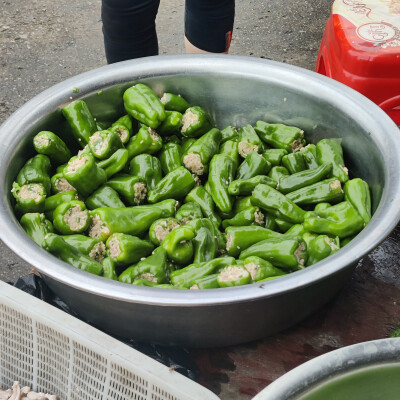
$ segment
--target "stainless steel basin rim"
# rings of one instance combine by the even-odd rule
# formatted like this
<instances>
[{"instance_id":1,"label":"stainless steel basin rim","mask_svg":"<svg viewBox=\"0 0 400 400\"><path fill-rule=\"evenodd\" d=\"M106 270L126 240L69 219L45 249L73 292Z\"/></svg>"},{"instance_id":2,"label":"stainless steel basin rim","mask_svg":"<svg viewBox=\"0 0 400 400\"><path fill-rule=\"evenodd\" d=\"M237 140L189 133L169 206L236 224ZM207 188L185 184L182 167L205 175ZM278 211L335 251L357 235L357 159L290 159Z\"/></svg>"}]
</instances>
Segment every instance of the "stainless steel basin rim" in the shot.
<instances>
[{"instance_id":1,"label":"stainless steel basin rim","mask_svg":"<svg viewBox=\"0 0 400 400\"><path fill-rule=\"evenodd\" d=\"M81 290L121 301L149 304L186 306L223 304L250 301L289 292L327 278L339 270L363 257L388 236L400 219L400 181L398 176L400 169L400 147L397 127L388 116L369 100L351 89L328 78L303 69L271 61L247 57L211 55L183 55L179 56L161 56L123 62L103 67L71 78L48 89L32 99L15 112L0 128L0 142L2 149L2 156L0 160L0 188L1 192L0 213L1 223L0 238L17 254L47 276ZM134 287L94 276L75 269L53 257L40 248L24 234L12 212L8 200L9 194L6 179L7 168L28 126L33 126L43 115L61 107L70 100L73 88L79 88L79 98L118 84L130 81L140 81L150 78L181 75L188 76L205 74L263 79L297 91L300 86L302 92L329 100L338 109L351 109L359 124L368 128L379 151L386 156L385 179L391 185L385 185L380 204L368 226L343 250L315 265L263 285L257 284L234 288L205 291L171 291L145 287Z\"/></svg>"},{"instance_id":2,"label":"stainless steel basin rim","mask_svg":"<svg viewBox=\"0 0 400 400\"><path fill-rule=\"evenodd\" d=\"M393 338L368 341L348 346L332 351L308 361L285 374L272 383L255 397L253 400L258 400L295 399L302 395L307 391L333 376L340 376L340 374L370 366L391 363L396 363L400 366L400 338Z\"/></svg>"}]
</instances>

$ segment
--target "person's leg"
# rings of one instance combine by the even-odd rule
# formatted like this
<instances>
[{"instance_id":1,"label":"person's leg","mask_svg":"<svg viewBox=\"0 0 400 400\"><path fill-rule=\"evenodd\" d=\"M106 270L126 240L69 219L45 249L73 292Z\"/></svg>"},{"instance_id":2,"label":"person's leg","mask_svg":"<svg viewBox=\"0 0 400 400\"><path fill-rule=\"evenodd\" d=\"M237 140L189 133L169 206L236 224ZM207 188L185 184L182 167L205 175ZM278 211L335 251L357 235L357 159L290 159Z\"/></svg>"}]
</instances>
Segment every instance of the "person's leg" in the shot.
<instances>
[{"instance_id":1,"label":"person's leg","mask_svg":"<svg viewBox=\"0 0 400 400\"><path fill-rule=\"evenodd\" d=\"M235 9L235 0L186 0L185 9L185 45L187 53L227 53L230 45L234 21Z\"/></svg>"},{"instance_id":2,"label":"person's leg","mask_svg":"<svg viewBox=\"0 0 400 400\"><path fill-rule=\"evenodd\" d=\"M130 59L154 55L158 55L158 45L155 22L160 0L102 0L102 15L104 43L106 56L108 64Z\"/></svg>"}]
</instances>

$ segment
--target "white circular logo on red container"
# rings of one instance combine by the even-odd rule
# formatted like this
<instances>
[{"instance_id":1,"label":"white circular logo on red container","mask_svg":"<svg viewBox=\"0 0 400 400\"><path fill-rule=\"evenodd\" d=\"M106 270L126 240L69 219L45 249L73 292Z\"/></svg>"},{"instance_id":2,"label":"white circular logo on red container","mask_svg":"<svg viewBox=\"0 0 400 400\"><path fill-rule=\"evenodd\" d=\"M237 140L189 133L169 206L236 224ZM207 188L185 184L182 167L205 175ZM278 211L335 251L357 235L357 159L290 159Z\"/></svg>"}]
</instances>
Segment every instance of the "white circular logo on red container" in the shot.
<instances>
[{"instance_id":1,"label":"white circular logo on red container","mask_svg":"<svg viewBox=\"0 0 400 400\"><path fill-rule=\"evenodd\" d=\"M392 39L396 36L396 31L393 26L389 24L384 22L378 23L370 23L359 26L356 31L358 36L362 39L369 42L378 43L383 43L388 41Z\"/></svg>"}]
</instances>

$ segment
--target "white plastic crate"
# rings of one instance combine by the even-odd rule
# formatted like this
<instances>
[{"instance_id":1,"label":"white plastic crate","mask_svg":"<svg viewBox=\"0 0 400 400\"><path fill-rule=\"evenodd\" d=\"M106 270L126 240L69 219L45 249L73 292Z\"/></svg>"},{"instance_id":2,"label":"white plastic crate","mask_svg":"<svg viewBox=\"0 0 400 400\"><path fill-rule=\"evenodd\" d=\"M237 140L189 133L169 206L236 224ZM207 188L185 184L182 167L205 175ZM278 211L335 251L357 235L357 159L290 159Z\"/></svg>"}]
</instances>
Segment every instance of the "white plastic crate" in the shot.
<instances>
[{"instance_id":1,"label":"white plastic crate","mask_svg":"<svg viewBox=\"0 0 400 400\"><path fill-rule=\"evenodd\" d=\"M57 395L58 400L148 400L219 399L215 394L180 374L83 322L24 292L0 281L0 387L6 389L11 387L14 381L19 381L22 386L29 386L34 390Z\"/></svg>"}]
</instances>

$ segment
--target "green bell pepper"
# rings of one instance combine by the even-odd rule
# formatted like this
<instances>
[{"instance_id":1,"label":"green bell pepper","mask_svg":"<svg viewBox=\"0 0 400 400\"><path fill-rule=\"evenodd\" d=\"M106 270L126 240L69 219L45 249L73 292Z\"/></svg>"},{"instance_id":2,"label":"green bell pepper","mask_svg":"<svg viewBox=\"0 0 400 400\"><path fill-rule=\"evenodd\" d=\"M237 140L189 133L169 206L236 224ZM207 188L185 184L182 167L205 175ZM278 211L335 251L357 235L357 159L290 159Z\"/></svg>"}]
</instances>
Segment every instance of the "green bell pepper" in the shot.
<instances>
[{"instance_id":1,"label":"green bell pepper","mask_svg":"<svg viewBox=\"0 0 400 400\"><path fill-rule=\"evenodd\" d=\"M183 137L182 139L181 146L181 152L182 154L186 152L190 147L192 144L196 142L196 138L187 138Z\"/></svg>"},{"instance_id":2,"label":"green bell pepper","mask_svg":"<svg viewBox=\"0 0 400 400\"><path fill-rule=\"evenodd\" d=\"M265 221L264 220L264 214L260 211L258 207L253 206L239 212L230 219L226 219L222 221L222 225L223 229L225 229L230 226L246 226L254 224L259 225L264 225Z\"/></svg>"},{"instance_id":3,"label":"green bell pepper","mask_svg":"<svg viewBox=\"0 0 400 400\"><path fill-rule=\"evenodd\" d=\"M341 182L335 178L330 178L306 187L290 192L285 196L296 204L302 205L315 204L323 202L331 202L336 203L342 200L344 196L344 192L341 186Z\"/></svg>"},{"instance_id":4,"label":"green bell pepper","mask_svg":"<svg viewBox=\"0 0 400 400\"><path fill-rule=\"evenodd\" d=\"M245 158L253 151L257 153L262 152L263 148L263 144L253 127L250 125L245 125L238 130L238 151L241 156Z\"/></svg>"},{"instance_id":5,"label":"green bell pepper","mask_svg":"<svg viewBox=\"0 0 400 400\"><path fill-rule=\"evenodd\" d=\"M129 140L131 136L133 130L132 121L129 115L124 115L114 122L109 129L111 131L117 134L120 138L123 144L127 143Z\"/></svg>"},{"instance_id":6,"label":"green bell pepper","mask_svg":"<svg viewBox=\"0 0 400 400\"><path fill-rule=\"evenodd\" d=\"M16 179L16 183L20 186L28 184L38 183L43 185L45 189L47 194L50 194L51 186L50 176L49 175L51 167L50 160L48 156L42 154L38 154L27 161L19 172Z\"/></svg>"},{"instance_id":7,"label":"green bell pepper","mask_svg":"<svg viewBox=\"0 0 400 400\"><path fill-rule=\"evenodd\" d=\"M106 240L107 255L113 259L118 267L125 266L136 263L144 257L147 257L151 253L155 246L150 241L144 240L132 235L120 233L114 233Z\"/></svg>"},{"instance_id":8,"label":"green bell pepper","mask_svg":"<svg viewBox=\"0 0 400 400\"><path fill-rule=\"evenodd\" d=\"M260 226L252 225L250 226L245 226L241 227L231 226L226 228L226 249L229 256L237 257L240 253L256 243L264 240L271 239L276 239L283 238L283 235L279 233L266 228Z\"/></svg>"},{"instance_id":9,"label":"green bell pepper","mask_svg":"<svg viewBox=\"0 0 400 400\"><path fill-rule=\"evenodd\" d=\"M221 144L219 151L219 154L222 154L231 158L233 162L234 161L236 169L239 165L239 160L238 143L237 141L229 140L228 140Z\"/></svg>"},{"instance_id":10,"label":"green bell pepper","mask_svg":"<svg viewBox=\"0 0 400 400\"><path fill-rule=\"evenodd\" d=\"M276 166L272 167L267 176L279 183L280 179L286 177L290 175L289 171L284 167L282 166Z\"/></svg>"},{"instance_id":11,"label":"green bell pepper","mask_svg":"<svg viewBox=\"0 0 400 400\"><path fill-rule=\"evenodd\" d=\"M164 208L156 204L151 206L138 206L122 208L107 208L109 207L95 209L90 212L91 218L91 223L88 234L92 237L105 241L110 236L114 233L122 233L129 234L134 236L142 234L148 230L154 221L164 216L172 216L173 214L168 215L168 214Z\"/></svg>"},{"instance_id":12,"label":"green bell pepper","mask_svg":"<svg viewBox=\"0 0 400 400\"><path fill-rule=\"evenodd\" d=\"M245 259L251 256L257 256L267 261L271 262L274 266L286 269L301 269L306 265L308 256L305 243L302 239L292 238L281 238L277 239L267 239L254 244L245 250L242 251L239 257L241 259Z\"/></svg>"},{"instance_id":13,"label":"green bell pepper","mask_svg":"<svg viewBox=\"0 0 400 400\"><path fill-rule=\"evenodd\" d=\"M133 283L138 280L144 279L151 282L157 283L161 283L165 280L166 276L167 260L167 252L161 247L159 247L154 250L153 254L145 259L140 261L137 265L133 267L130 273L130 276Z\"/></svg>"},{"instance_id":14,"label":"green bell pepper","mask_svg":"<svg viewBox=\"0 0 400 400\"><path fill-rule=\"evenodd\" d=\"M264 150L263 157L273 166L279 166L281 163L283 156L287 155L288 153L286 150L282 149L269 149L265 151Z\"/></svg>"},{"instance_id":15,"label":"green bell pepper","mask_svg":"<svg viewBox=\"0 0 400 400\"><path fill-rule=\"evenodd\" d=\"M251 200L254 205L259 207L277 217L291 223L302 223L304 219L305 211L298 206L286 196L267 185L261 184L254 189Z\"/></svg>"},{"instance_id":16,"label":"green bell pepper","mask_svg":"<svg viewBox=\"0 0 400 400\"><path fill-rule=\"evenodd\" d=\"M238 265L229 265L219 272L217 279L220 288L228 287L232 287L245 285L251 283L252 279L250 273L244 266Z\"/></svg>"},{"instance_id":17,"label":"green bell pepper","mask_svg":"<svg viewBox=\"0 0 400 400\"><path fill-rule=\"evenodd\" d=\"M192 106L187 109L184 113L182 119L181 134L186 137L199 137L213 128L213 123L210 115L206 110L199 106Z\"/></svg>"},{"instance_id":18,"label":"green bell pepper","mask_svg":"<svg viewBox=\"0 0 400 400\"><path fill-rule=\"evenodd\" d=\"M326 235L320 235L315 238L311 240L309 245L307 247L309 257L307 262L307 266L315 264L320 261L324 259L334 253L338 251L340 248L339 238L337 237L333 239Z\"/></svg>"},{"instance_id":19,"label":"green bell pepper","mask_svg":"<svg viewBox=\"0 0 400 400\"><path fill-rule=\"evenodd\" d=\"M57 164L63 164L67 162L71 157L71 153L70 151L62 139L52 132L48 131L41 131L35 136L33 140L33 144L35 149L38 153L43 154L50 157L51 161Z\"/></svg>"},{"instance_id":20,"label":"green bell pepper","mask_svg":"<svg viewBox=\"0 0 400 400\"><path fill-rule=\"evenodd\" d=\"M158 158L155 157L148 154L142 154L133 158L130 163L129 171L131 175L138 177L145 183L148 190L152 189L161 181L162 177L161 164Z\"/></svg>"},{"instance_id":21,"label":"green bell pepper","mask_svg":"<svg viewBox=\"0 0 400 400\"><path fill-rule=\"evenodd\" d=\"M90 136L98 130L97 127L96 122L86 102L82 100L77 100L72 102L66 106L62 109L62 113L65 118L68 122L74 136L82 148L86 146L89 142Z\"/></svg>"},{"instance_id":22,"label":"green bell pepper","mask_svg":"<svg viewBox=\"0 0 400 400\"><path fill-rule=\"evenodd\" d=\"M305 163L308 169L313 169L318 167L319 165L317 161L316 148L317 147L313 144L308 144L308 145L300 149L300 151L303 155Z\"/></svg>"},{"instance_id":23,"label":"green bell pepper","mask_svg":"<svg viewBox=\"0 0 400 400\"><path fill-rule=\"evenodd\" d=\"M216 206L223 212L230 212L232 209L232 196L228 192L228 186L233 180L235 173L236 167L231 158L222 154L215 154L211 160L209 170L208 180L212 198Z\"/></svg>"},{"instance_id":24,"label":"green bell pepper","mask_svg":"<svg viewBox=\"0 0 400 400\"><path fill-rule=\"evenodd\" d=\"M90 222L90 217L89 212L86 208L85 204L81 201L77 200L73 200L62 203L56 207L53 213L53 220L54 228L60 233L65 235L84 232L88 229Z\"/></svg>"},{"instance_id":25,"label":"green bell pepper","mask_svg":"<svg viewBox=\"0 0 400 400\"><path fill-rule=\"evenodd\" d=\"M190 106L190 104L180 95L169 93L164 93L160 100L161 102L164 106L165 110L172 111L176 111L182 113L184 113Z\"/></svg>"},{"instance_id":26,"label":"green bell pepper","mask_svg":"<svg viewBox=\"0 0 400 400\"><path fill-rule=\"evenodd\" d=\"M73 191L77 190L64 178L63 172L59 172L52 176L50 180L51 180L51 192L55 194L64 192L69 191Z\"/></svg>"},{"instance_id":27,"label":"green bell pepper","mask_svg":"<svg viewBox=\"0 0 400 400\"><path fill-rule=\"evenodd\" d=\"M364 221L350 202L345 201L320 211L318 213L314 212L306 212L304 220L304 226L307 231L334 236L338 236L340 239L357 234L364 228Z\"/></svg>"},{"instance_id":28,"label":"green bell pepper","mask_svg":"<svg viewBox=\"0 0 400 400\"><path fill-rule=\"evenodd\" d=\"M45 237L49 233L53 233L53 226L51 222L44 217L46 216L42 213L25 213L21 218L20 223L23 228L28 235L41 247Z\"/></svg>"},{"instance_id":29,"label":"green bell pepper","mask_svg":"<svg viewBox=\"0 0 400 400\"><path fill-rule=\"evenodd\" d=\"M72 246L78 250L82 253L101 263L106 256L106 248L105 244L101 241L97 239L93 238L80 234L74 234L62 236L65 242Z\"/></svg>"},{"instance_id":30,"label":"green bell pepper","mask_svg":"<svg viewBox=\"0 0 400 400\"><path fill-rule=\"evenodd\" d=\"M182 166L181 159L181 147L178 143L170 142L165 144L164 144L159 154L159 159L163 173L166 174ZM161 181L161 176L160 179Z\"/></svg>"},{"instance_id":31,"label":"green bell pepper","mask_svg":"<svg viewBox=\"0 0 400 400\"><path fill-rule=\"evenodd\" d=\"M214 237L214 228L209 229L204 226L196 231L196 235L192 240L194 248L194 254L193 263L200 263L209 261L215 258L216 254L216 241Z\"/></svg>"},{"instance_id":32,"label":"green bell pepper","mask_svg":"<svg viewBox=\"0 0 400 400\"><path fill-rule=\"evenodd\" d=\"M195 186L196 182L193 176L187 169L182 166L172 171L165 176L153 189L148 192L148 202L153 203L172 198L178 200L186 196L191 190Z\"/></svg>"},{"instance_id":33,"label":"green bell pepper","mask_svg":"<svg viewBox=\"0 0 400 400\"><path fill-rule=\"evenodd\" d=\"M331 164L323 164L316 168L309 170L302 171L288 176L282 176L279 180L279 185L278 189L281 193L286 194L311 185L316 183L328 176L331 172L332 168ZM299 154L297 153L290 153L293 154Z\"/></svg>"},{"instance_id":34,"label":"green bell pepper","mask_svg":"<svg viewBox=\"0 0 400 400\"><path fill-rule=\"evenodd\" d=\"M228 192L232 195L241 196L247 196L251 195L253 191L258 184L265 184L275 188L277 187L277 182L267 176L263 175L257 175L253 177L248 179L238 179L230 183L228 188Z\"/></svg>"},{"instance_id":35,"label":"green bell pepper","mask_svg":"<svg viewBox=\"0 0 400 400\"><path fill-rule=\"evenodd\" d=\"M257 121L255 128L255 130L263 141L272 147L286 150L288 153L295 152L301 149L305 143L304 138L304 131L299 128L291 126L287 126L282 124L270 124L266 122L262 121Z\"/></svg>"},{"instance_id":36,"label":"green bell pepper","mask_svg":"<svg viewBox=\"0 0 400 400\"><path fill-rule=\"evenodd\" d=\"M348 178L348 171L344 163L343 155L343 151L340 143L338 140L330 139L322 139L317 143L316 148L316 153L317 161L319 165L326 163L332 163L332 177L339 179L343 183L347 182Z\"/></svg>"},{"instance_id":37,"label":"green bell pepper","mask_svg":"<svg viewBox=\"0 0 400 400\"><path fill-rule=\"evenodd\" d=\"M129 205L137 205L143 202L146 198L147 190L146 185L141 177L124 174L117 174L107 181L107 185L113 189L122 197L123 201Z\"/></svg>"},{"instance_id":38,"label":"green bell pepper","mask_svg":"<svg viewBox=\"0 0 400 400\"><path fill-rule=\"evenodd\" d=\"M42 183L38 183L26 184L21 186L14 182L13 187L11 191L16 201L15 211L19 214L31 213L36 212L43 212L45 207L46 191Z\"/></svg>"},{"instance_id":39,"label":"green bell pepper","mask_svg":"<svg viewBox=\"0 0 400 400\"><path fill-rule=\"evenodd\" d=\"M232 126L228 126L221 130L221 143L224 143L229 140L229 141L233 141L237 139L238 137L238 133L236 128Z\"/></svg>"},{"instance_id":40,"label":"green bell pepper","mask_svg":"<svg viewBox=\"0 0 400 400\"><path fill-rule=\"evenodd\" d=\"M132 265L124 270L118 277L118 281L125 283L132 284L132 280L131 275L132 271L136 265Z\"/></svg>"},{"instance_id":41,"label":"green bell pepper","mask_svg":"<svg viewBox=\"0 0 400 400\"><path fill-rule=\"evenodd\" d=\"M212 274L218 269L235 263L234 258L230 257L225 257L221 258L217 258L203 263L192 264L178 270L171 272L170 279L173 285L180 287L188 288L192 287L197 280L204 277Z\"/></svg>"},{"instance_id":42,"label":"green bell pepper","mask_svg":"<svg viewBox=\"0 0 400 400\"><path fill-rule=\"evenodd\" d=\"M268 261L256 256L251 256L244 259L244 267L249 271L251 278L253 282L257 282L270 277L279 276L285 275L286 273L279 269L275 267Z\"/></svg>"},{"instance_id":43,"label":"green bell pepper","mask_svg":"<svg viewBox=\"0 0 400 400\"><path fill-rule=\"evenodd\" d=\"M126 149L128 150L129 158L130 159L140 154L146 153L149 154L153 154L157 152L161 149L163 141L161 137L157 134L155 130L146 126L142 126L139 130L137 134L132 137L126 145Z\"/></svg>"},{"instance_id":44,"label":"green bell pepper","mask_svg":"<svg viewBox=\"0 0 400 400\"><path fill-rule=\"evenodd\" d=\"M367 225L371 218L371 200L369 187L366 182L359 178L355 178L346 182L344 186L345 199L350 202L364 220L364 225Z\"/></svg>"},{"instance_id":45,"label":"green bell pepper","mask_svg":"<svg viewBox=\"0 0 400 400\"><path fill-rule=\"evenodd\" d=\"M173 230L181 226L177 219L170 217L168 218L162 218L157 220L153 222L149 229L149 237L151 241L154 245L159 246L168 234Z\"/></svg>"},{"instance_id":46,"label":"green bell pepper","mask_svg":"<svg viewBox=\"0 0 400 400\"><path fill-rule=\"evenodd\" d=\"M150 127L155 129L165 120L166 116L164 106L160 101L155 92L148 86L144 84L139 83L125 90L123 95L124 107L128 114L137 120Z\"/></svg>"},{"instance_id":47,"label":"green bell pepper","mask_svg":"<svg viewBox=\"0 0 400 400\"><path fill-rule=\"evenodd\" d=\"M127 164L129 155L127 149L119 149L112 154L109 158L101 161L96 164L105 171L108 179L119 172L123 170Z\"/></svg>"},{"instance_id":48,"label":"green bell pepper","mask_svg":"<svg viewBox=\"0 0 400 400\"><path fill-rule=\"evenodd\" d=\"M264 227L271 230L275 230L277 226L276 221L276 220L271 214L267 213L264 212L265 223Z\"/></svg>"},{"instance_id":49,"label":"green bell pepper","mask_svg":"<svg viewBox=\"0 0 400 400\"><path fill-rule=\"evenodd\" d=\"M157 129L157 132L162 136L166 136L171 135L179 131L181 127L182 123L182 117L183 117L181 113L176 111L165 111L166 118L165 119L160 125Z\"/></svg>"},{"instance_id":50,"label":"green bell pepper","mask_svg":"<svg viewBox=\"0 0 400 400\"><path fill-rule=\"evenodd\" d=\"M90 136L88 145L91 152L95 157L101 160L105 160L115 153L119 149L123 149L123 144L120 138L116 133L109 130L96 131L92 136Z\"/></svg>"},{"instance_id":51,"label":"green bell pepper","mask_svg":"<svg viewBox=\"0 0 400 400\"><path fill-rule=\"evenodd\" d=\"M94 191L86 200L86 205L89 210L93 210L97 208L105 207L118 208L122 208L126 206L121 200L118 194L114 189L107 185L103 185Z\"/></svg>"},{"instance_id":52,"label":"green bell pepper","mask_svg":"<svg viewBox=\"0 0 400 400\"><path fill-rule=\"evenodd\" d=\"M175 216L179 223L183 225L192 220L198 218L203 218L203 215L202 210L199 204L193 201L192 201L182 205L177 211Z\"/></svg>"},{"instance_id":53,"label":"green bell pepper","mask_svg":"<svg viewBox=\"0 0 400 400\"><path fill-rule=\"evenodd\" d=\"M45 203L44 210L47 219L53 220L53 212L60 204L73 200L78 200L78 196L77 191L73 190L72 191L68 191L60 193L58 193L45 199Z\"/></svg>"},{"instance_id":54,"label":"green bell pepper","mask_svg":"<svg viewBox=\"0 0 400 400\"><path fill-rule=\"evenodd\" d=\"M192 290L210 289L219 288L218 279L217 281L218 274L211 274L195 280L190 288Z\"/></svg>"},{"instance_id":55,"label":"green bell pepper","mask_svg":"<svg viewBox=\"0 0 400 400\"><path fill-rule=\"evenodd\" d=\"M112 280L118 281L118 277L116 273L116 268L114 260L109 257L107 257L103 259L101 263L103 267L103 277Z\"/></svg>"},{"instance_id":56,"label":"green bell pepper","mask_svg":"<svg viewBox=\"0 0 400 400\"><path fill-rule=\"evenodd\" d=\"M72 157L63 171L63 176L78 192L81 196L86 197L93 193L97 188L105 183L107 179L107 175L105 171L97 165L93 156L89 154L83 154L85 155Z\"/></svg>"},{"instance_id":57,"label":"green bell pepper","mask_svg":"<svg viewBox=\"0 0 400 400\"><path fill-rule=\"evenodd\" d=\"M193 256L193 245L192 240L195 236L194 231L190 226L185 225L177 228L171 231L164 239L161 244L161 246L167 253L169 259L177 263L182 265L186 264L192 260Z\"/></svg>"},{"instance_id":58,"label":"green bell pepper","mask_svg":"<svg viewBox=\"0 0 400 400\"><path fill-rule=\"evenodd\" d=\"M302 153L300 152L296 152L294 153L290 153L282 157L282 162L283 166L285 166L291 174L293 174L298 173L307 169L306 163Z\"/></svg>"},{"instance_id":59,"label":"green bell pepper","mask_svg":"<svg viewBox=\"0 0 400 400\"><path fill-rule=\"evenodd\" d=\"M261 155L256 152L251 152L245 159L241 164L237 170L236 179L249 179L254 177L258 175L266 175L271 168L271 164Z\"/></svg>"},{"instance_id":60,"label":"green bell pepper","mask_svg":"<svg viewBox=\"0 0 400 400\"><path fill-rule=\"evenodd\" d=\"M182 161L184 166L193 173L197 175L202 175L208 172L209 164L214 155L218 152L221 139L221 133L218 129L214 128L209 131L203 135L193 143L190 147L182 156Z\"/></svg>"},{"instance_id":61,"label":"green bell pepper","mask_svg":"<svg viewBox=\"0 0 400 400\"><path fill-rule=\"evenodd\" d=\"M53 233L48 233L45 237L42 246L44 249L56 257L69 264L77 268L96 275L103 275L103 266L98 262L80 252L80 251L71 245L66 242L62 237Z\"/></svg>"}]
</instances>

